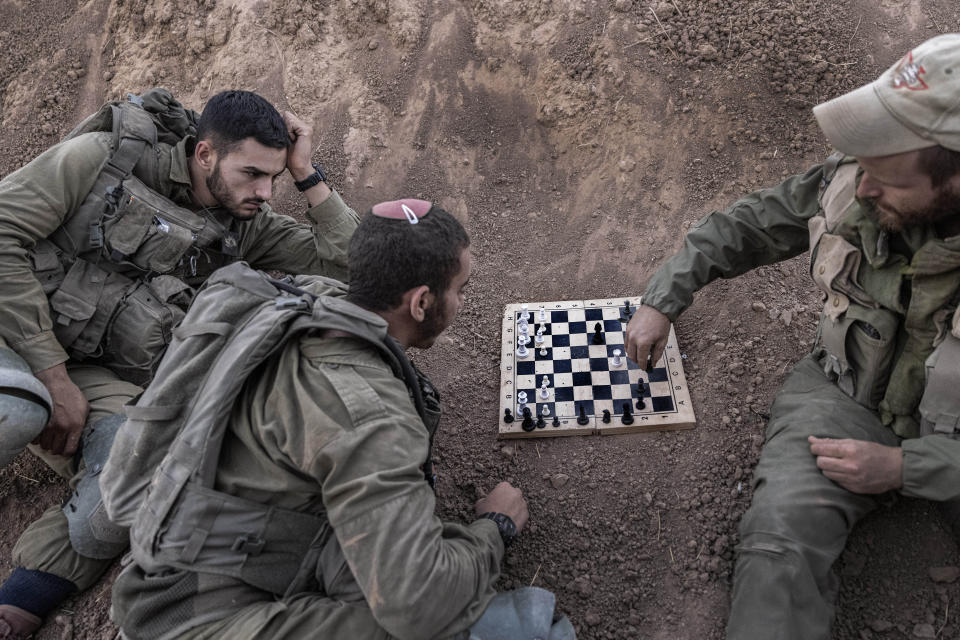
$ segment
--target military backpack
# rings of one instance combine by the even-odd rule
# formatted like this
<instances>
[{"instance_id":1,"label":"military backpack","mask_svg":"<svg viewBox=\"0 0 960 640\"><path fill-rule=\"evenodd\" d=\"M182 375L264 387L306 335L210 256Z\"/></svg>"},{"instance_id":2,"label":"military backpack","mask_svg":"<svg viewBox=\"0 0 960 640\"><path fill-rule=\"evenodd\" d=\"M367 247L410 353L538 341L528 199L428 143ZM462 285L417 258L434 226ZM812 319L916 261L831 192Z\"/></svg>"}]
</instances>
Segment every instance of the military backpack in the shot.
<instances>
[{"instance_id":1,"label":"military backpack","mask_svg":"<svg viewBox=\"0 0 960 640\"><path fill-rule=\"evenodd\" d=\"M239 262L217 271L201 288L160 363L155 379L134 405L124 408L127 418L117 434L100 483L107 514L114 523L131 527L131 544L135 560L147 573L173 567L230 576L279 595L298 590L302 578L314 575L316 555L330 533L325 517L255 503L215 490L214 484L221 447L235 401L252 372L290 340L309 331L333 329L364 339L377 348L397 376L405 382L418 413L432 431L439 417L439 399L427 381L417 372L395 340L387 335L385 321L343 299L345 284L320 276L301 276L278 281ZM429 460L424 465L425 474L430 475Z\"/></svg>"}]
</instances>

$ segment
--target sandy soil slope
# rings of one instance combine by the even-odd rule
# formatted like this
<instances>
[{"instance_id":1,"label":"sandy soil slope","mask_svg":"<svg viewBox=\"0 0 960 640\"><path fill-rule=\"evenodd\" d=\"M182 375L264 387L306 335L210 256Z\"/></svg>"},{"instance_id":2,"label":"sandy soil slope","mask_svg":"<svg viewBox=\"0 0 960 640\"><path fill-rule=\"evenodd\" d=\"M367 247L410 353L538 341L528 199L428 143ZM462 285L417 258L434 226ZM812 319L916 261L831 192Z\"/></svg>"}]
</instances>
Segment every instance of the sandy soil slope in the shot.
<instances>
[{"instance_id":1,"label":"sandy soil slope","mask_svg":"<svg viewBox=\"0 0 960 640\"><path fill-rule=\"evenodd\" d=\"M809 108L874 77L910 47L936 33L960 30L960 12L953 0L464 0L262 0L0 0L0 174L11 172L54 142L101 102L162 85L195 109L223 88L250 88L313 122L318 156L347 201L360 211L380 200L412 195L440 202L466 223L479 262L466 307L436 348L416 356L443 393L446 416L437 444L443 515L467 518L474 499L504 478L528 492L533 525L508 555L502 588L534 584L551 588L583 638L720 639L727 614L737 522L749 503L751 472L758 456L768 404L787 371L810 347L818 306L804 256L706 288L676 326L700 424L694 431L517 443L496 440L499 316L506 302L635 295L696 219L751 190L807 168L828 152ZM960 564L955 543L928 504L902 499L858 526L838 567L844 581L837 607L836 639L960 637L960 586L931 580L929 569ZM21 529L46 506L61 499L66 488L32 456L24 455L0 474L0 574L10 571L10 551ZM108 618L110 579L116 568L94 589L70 601L38 637L114 637ZM285 178L275 205L297 215L304 204Z\"/></svg>"}]
</instances>

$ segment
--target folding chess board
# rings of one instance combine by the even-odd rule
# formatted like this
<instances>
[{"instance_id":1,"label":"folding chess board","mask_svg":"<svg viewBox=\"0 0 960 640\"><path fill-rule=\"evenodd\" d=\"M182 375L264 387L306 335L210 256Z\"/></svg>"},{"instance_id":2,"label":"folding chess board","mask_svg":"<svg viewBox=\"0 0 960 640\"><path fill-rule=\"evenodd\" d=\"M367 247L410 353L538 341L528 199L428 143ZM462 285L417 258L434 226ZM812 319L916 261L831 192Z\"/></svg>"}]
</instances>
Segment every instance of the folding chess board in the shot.
<instances>
[{"instance_id":1,"label":"folding chess board","mask_svg":"<svg viewBox=\"0 0 960 640\"><path fill-rule=\"evenodd\" d=\"M625 356L624 337L626 324L640 301L638 297L627 299L545 302L507 305L503 318L499 431L502 437L546 437L566 435L609 434L694 428L695 418L673 326L663 356L648 372ZM522 315L527 315L529 339L525 355L518 355L518 324ZM538 426L523 428L523 408L527 408ZM520 392L526 393L526 405L517 403ZM624 403L629 403L629 415L624 419ZM542 343L537 343L537 332L542 327ZM504 417L508 409L513 419ZM621 354L617 365L616 350Z\"/></svg>"}]
</instances>

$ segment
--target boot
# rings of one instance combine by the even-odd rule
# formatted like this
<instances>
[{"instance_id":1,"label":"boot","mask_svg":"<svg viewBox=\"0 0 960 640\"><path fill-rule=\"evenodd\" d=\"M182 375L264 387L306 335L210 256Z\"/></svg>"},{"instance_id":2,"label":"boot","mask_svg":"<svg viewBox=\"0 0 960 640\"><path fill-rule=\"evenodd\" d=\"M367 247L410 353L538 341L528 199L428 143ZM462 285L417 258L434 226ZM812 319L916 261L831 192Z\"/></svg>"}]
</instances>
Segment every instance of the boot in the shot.
<instances>
[{"instance_id":1,"label":"boot","mask_svg":"<svg viewBox=\"0 0 960 640\"><path fill-rule=\"evenodd\" d=\"M20 640L28 638L42 625L42 619L23 609L9 604L0 604L0 640Z\"/></svg>"}]
</instances>

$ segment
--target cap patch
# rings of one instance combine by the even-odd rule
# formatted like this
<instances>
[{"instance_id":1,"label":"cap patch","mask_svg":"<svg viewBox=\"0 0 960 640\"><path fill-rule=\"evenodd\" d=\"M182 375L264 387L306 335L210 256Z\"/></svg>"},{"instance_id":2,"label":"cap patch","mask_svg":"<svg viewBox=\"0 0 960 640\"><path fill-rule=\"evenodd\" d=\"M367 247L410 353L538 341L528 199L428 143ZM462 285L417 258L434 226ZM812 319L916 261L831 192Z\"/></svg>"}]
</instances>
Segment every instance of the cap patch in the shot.
<instances>
[{"instance_id":1,"label":"cap patch","mask_svg":"<svg viewBox=\"0 0 960 640\"><path fill-rule=\"evenodd\" d=\"M929 88L922 76L926 71L921 65L913 61L913 53L911 51L900 61L894 70L892 84L895 89L924 90Z\"/></svg>"},{"instance_id":2,"label":"cap patch","mask_svg":"<svg viewBox=\"0 0 960 640\"><path fill-rule=\"evenodd\" d=\"M417 224L420 218L428 214L432 207L432 203L423 200L413 199L403 199L399 200L378 203L372 207L372 214L381 217L400 220L406 220L411 224Z\"/></svg>"}]
</instances>

